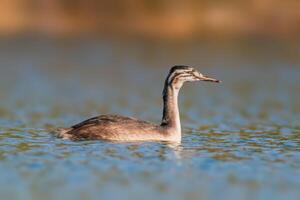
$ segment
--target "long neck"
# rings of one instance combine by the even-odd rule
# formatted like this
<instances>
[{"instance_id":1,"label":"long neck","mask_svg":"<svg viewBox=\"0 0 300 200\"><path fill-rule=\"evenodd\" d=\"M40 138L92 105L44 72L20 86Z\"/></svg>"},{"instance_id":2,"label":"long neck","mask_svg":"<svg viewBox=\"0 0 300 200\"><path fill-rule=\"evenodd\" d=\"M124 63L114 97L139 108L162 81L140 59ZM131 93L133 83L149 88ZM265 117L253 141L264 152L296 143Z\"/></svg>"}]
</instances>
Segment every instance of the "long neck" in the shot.
<instances>
[{"instance_id":1,"label":"long neck","mask_svg":"<svg viewBox=\"0 0 300 200\"><path fill-rule=\"evenodd\" d=\"M178 106L178 95L179 89L172 86L173 85L168 85L167 82L164 87L163 96L163 101L164 105L163 110L163 115L162 122L161 126L166 126L169 128L175 129L175 131L179 134L181 134L181 128L179 111Z\"/></svg>"}]
</instances>

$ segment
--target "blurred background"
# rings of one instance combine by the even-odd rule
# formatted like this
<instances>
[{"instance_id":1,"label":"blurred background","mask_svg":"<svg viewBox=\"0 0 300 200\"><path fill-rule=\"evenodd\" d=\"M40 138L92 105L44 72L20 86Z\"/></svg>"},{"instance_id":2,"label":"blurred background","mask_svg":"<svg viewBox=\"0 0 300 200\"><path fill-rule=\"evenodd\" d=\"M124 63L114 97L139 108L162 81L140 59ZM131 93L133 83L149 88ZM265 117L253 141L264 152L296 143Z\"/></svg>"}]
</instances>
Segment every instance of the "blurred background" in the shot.
<instances>
[{"instance_id":1,"label":"blurred background","mask_svg":"<svg viewBox=\"0 0 300 200\"><path fill-rule=\"evenodd\" d=\"M12 35L38 33L54 36L60 35L71 36L85 34L111 34L119 36L132 36L171 39L187 39L203 37L258 37L281 38L287 39L298 38L300 30L300 2L296 0L289 0L285 1L275 0L248 0L244 1L230 0L128 0L115 0L111 1L99 0L1 0L0 17L0 33L4 35Z\"/></svg>"},{"instance_id":2,"label":"blurred background","mask_svg":"<svg viewBox=\"0 0 300 200\"><path fill-rule=\"evenodd\" d=\"M277 199L299 199L300 193L300 41L300 0L292 0L110 0L0 0L0 198L7 199L119 199ZM68 127L85 119L102 114L120 114L160 123L162 112L162 91L164 80L170 67L176 64L192 65L204 74L222 80L222 84L185 84L179 95L179 102L184 141L180 145L172 146L161 143L115 143L96 141L65 141L49 135L49 130L59 127Z\"/></svg>"}]
</instances>

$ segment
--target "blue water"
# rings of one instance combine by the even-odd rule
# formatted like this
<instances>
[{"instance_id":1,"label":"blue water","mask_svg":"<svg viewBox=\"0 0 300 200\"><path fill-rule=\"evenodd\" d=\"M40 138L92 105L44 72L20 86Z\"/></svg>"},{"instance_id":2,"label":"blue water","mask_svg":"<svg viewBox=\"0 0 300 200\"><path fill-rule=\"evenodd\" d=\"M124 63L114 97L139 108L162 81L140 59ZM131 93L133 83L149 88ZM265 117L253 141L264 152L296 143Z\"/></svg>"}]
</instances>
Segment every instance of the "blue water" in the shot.
<instances>
[{"instance_id":1,"label":"blue water","mask_svg":"<svg viewBox=\"0 0 300 200\"><path fill-rule=\"evenodd\" d=\"M248 42L236 43L224 43L198 42L185 44L114 40L72 40L19 38L0 40L0 199L98 199L102 198L139 199L298 199L300 195L300 72L298 56L300 51L294 46L270 43L265 44ZM83 141L77 142L58 139L48 133L51 128L66 127L96 115L111 113L127 115L158 123L161 119L162 105L161 95L164 79L170 66L176 64L185 64L194 66L203 73L223 80L222 85L203 83L185 85L180 93L180 107L183 130L183 142L179 145L147 142L143 143L118 143L98 141Z\"/></svg>"}]
</instances>

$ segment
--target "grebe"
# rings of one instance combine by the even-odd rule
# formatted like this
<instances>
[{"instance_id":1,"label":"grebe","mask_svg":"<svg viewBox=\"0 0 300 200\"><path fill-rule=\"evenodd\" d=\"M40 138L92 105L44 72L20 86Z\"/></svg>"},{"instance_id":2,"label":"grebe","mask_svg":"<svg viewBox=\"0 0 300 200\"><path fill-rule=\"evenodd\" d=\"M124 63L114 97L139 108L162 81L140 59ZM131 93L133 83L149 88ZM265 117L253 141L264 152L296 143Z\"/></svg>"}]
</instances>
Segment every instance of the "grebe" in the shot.
<instances>
[{"instance_id":1,"label":"grebe","mask_svg":"<svg viewBox=\"0 0 300 200\"><path fill-rule=\"evenodd\" d=\"M126 141L156 141L177 142L181 142L181 128L178 104L178 93L184 82L201 81L220 82L220 81L203 75L193 68L188 66L184 66L175 66L171 68L165 82L163 92L163 115L161 124L157 125L144 121L138 120L134 118L115 115L101 115L84 121L69 128L60 129L55 132L57 136L64 139L78 140L87 139L105 140Z\"/></svg>"}]
</instances>

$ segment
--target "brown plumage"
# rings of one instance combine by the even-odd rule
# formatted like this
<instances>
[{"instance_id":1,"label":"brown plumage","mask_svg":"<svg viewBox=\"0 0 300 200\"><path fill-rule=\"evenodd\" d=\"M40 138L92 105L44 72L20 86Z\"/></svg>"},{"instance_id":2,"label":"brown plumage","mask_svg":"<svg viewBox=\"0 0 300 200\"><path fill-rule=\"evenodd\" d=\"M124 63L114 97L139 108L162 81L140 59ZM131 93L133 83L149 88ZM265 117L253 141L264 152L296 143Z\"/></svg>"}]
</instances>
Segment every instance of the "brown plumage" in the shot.
<instances>
[{"instance_id":1,"label":"brown plumage","mask_svg":"<svg viewBox=\"0 0 300 200\"><path fill-rule=\"evenodd\" d=\"M79 140L86 139L126 141L164 141L181 142L181 128L179 112L177 103L178 93L184 82L189 81L197 81L201 80L204 81L219 82L218 80L206 77L191 67L185 66L174 66L170 70L165 82L163 93L163 97L164 103L162 123L160 125L156 125L149 122L143 121L133 118L116 115L103 115L86 120L69 128L56 130L55 134L59 137L66 139Z\"/></svg>"}]
</instances>

